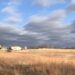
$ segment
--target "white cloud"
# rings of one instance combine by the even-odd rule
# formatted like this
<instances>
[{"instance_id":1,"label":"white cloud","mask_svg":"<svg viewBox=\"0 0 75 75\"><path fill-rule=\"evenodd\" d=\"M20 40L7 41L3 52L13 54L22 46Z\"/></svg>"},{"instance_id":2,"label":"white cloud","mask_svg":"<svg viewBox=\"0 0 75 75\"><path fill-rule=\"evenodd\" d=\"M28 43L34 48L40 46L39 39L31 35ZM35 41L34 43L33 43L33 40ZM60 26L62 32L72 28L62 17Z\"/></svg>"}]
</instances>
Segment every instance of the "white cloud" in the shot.
<instances>
[{"instance_id":1,"label":"white cloud","mask_svg":"<svg viewBox=\"0 0 75 75\"><path fill-rule=\"evenodd\" d=\"M33 3L44 7L50 6L58 3L64 3L66 1L64 0L33 0Z\"/></svg>"},{"instance_id":2,"label":"white cloud","mask_svg":"<svg viewBox=\"0 0 75 75\"><path fill-rule=\"evenodd\" d=\"M9 0L11 1L7 4L10 5L20 5L22 1L23 0Z\"/></svg>"},{"instance_id":3,"label":"white cloud","mask_svg":"<svg viewBox=\"0 0 75 75\"><path fill-rule=\"evenodd\" d=\"M46 25L56 27L58 24L59 27L63 26L61 25L62 23L60 22L64 21L64 19L66 16L66 11L64 10L56 10L58 11L54 11L48 15L44 16L38 15L31 16L29 22L28 20L29 25L31 22L32 25L36 23L39 25L44 25L43 26L45 25L48 26ZM42 24L42 23L43 23L44 24Z\"/></svg>"},{"instance_id":4,"label":"white cloud","mask_svg":"<svg viewBox=\"0 0 75 75\"><path fill-rule=\"evenodd\" d=\"M71 0L74 5L75 1L75 0Z\"/></svg>"},{"instance_id":5,"label":"white cloud","mask_svg":"<svg viewBox=\"0 0 75 75\"><path fill-rule=\"evenodd\" d=\"M11 16L5 19L4 18L4 22L9 24L10 25L14 25L18 24L22 21L20 17L21 16L15 15L13 16Z\"/></svg>"},{"instance_id":6,"label":"white cloud","mask_svg":"<svg viewBox=\"0 0 75 75\"><path fill-rule=\"evenodd\" d=\"M7 6L1 10L3 11L1 12L5 13L10 14L10 15L15 13L15 9L11 6Z\"/></svg>"},{"instance_id":7,"label":"white cloud","mask_svg":"<svg viewBox=\"0 0 75 75\"><path fill-rule=\"evenodd\" d=\"M7 4L2 10L3 13L7 15L7 17L2 20L6 23L9 23L11 25L16 25L20 23L22 18L21 17L21 12L20 14L17 8L19 6L15 4L19 2L17 1L21 1L19 0L10 0Z\"/></svg>"},{"instance_id":8,"label":"white cloud","mask_svg":"<svg viewBox=\"0 0 75 75\"><path fill-rule=\"evenodd\" d=\"M75 0L71 0L71 1L67 8L67 12L75 12Z\"/></svg>"},{"instance_id":9,"label":"white cloud","mask_svg":"<svg viewBox=\"0 0 75 75\"><path fill-rule=\"evenodd\" d=\"M57 36L63 32L64 32L62 29L66 26L61 24L63 24L63 21L66 16L65 14L66 14L64 10L58 10L58 11L53 12L50 15L47 15L47 16L34 16L34 17L32 16L32 18L30 17L30 19L29 22L27 23L27 26L25 27L25 29L31 32L32 31L32 32L41 33L39 34L38 38L42 39L41 38L42 36L48 38L53 35L53 36L55 35ZM44 40L46 40L45 38L43 38ZM42 34L40 35L40 34ZM56 34L57 34L57 35ZM48 36L49 36L49 37Z\"/></svg>"}]
</instances>

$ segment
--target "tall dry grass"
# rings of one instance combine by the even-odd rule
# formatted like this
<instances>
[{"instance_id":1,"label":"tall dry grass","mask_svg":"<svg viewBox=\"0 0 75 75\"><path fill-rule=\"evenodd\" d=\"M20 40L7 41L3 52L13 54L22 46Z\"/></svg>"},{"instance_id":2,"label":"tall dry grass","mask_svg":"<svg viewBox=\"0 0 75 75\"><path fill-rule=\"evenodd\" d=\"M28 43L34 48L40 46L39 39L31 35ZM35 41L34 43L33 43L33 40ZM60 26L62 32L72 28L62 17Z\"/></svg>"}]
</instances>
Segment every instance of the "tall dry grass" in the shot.
<instances>
[{"instance_id":1,"label":"tall dry grass","mask_svg":"<svg viewBox=\"0 0 75 75\"><path fill-rule=\"evenodd\" d=\"M2 62L2 64L0 61L0 75L75 75L75 66L74 66L71 64L57 64L53 63L47 64L43 64L29 65L24 65L22 64L18 65L20 64L10 65L6 64Z\"/></svg>"},{"instance_id":2,"label":"tall dry grass","mask_svg":"<svg viewBox=\"0 0 75 75\"><path fill-rule=\"evenodd\" d=\"M22 52L20 53L16 52L8 53L4 52L0 53L0 75L75 75L75 55L74 57L75 52L69 51L68 52L66 51L62 52L64 51L33 51L31 52Z\"/></svg>"}]
</instances>

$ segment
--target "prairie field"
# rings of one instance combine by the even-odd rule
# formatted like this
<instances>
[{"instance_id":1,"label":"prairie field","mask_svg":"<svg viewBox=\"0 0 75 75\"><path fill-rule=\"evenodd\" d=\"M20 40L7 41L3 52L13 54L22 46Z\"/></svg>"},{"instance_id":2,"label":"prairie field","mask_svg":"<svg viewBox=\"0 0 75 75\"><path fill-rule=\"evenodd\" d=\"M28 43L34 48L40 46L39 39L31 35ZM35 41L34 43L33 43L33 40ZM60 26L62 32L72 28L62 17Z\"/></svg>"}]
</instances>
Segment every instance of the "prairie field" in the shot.
<instances>
[{"instance_id":1,"label":"prairie field","mask_svg":"<svg viewBox=\"0 0 75 75\"><path fill-rule=\"evenodd\" d=\"M18 52L19 51L9 52L0 52L0 75L75 75L75 50L73 49L47 49L43 48L45 49L33 49L25 50Z\"/></svg>"}]
</instances>

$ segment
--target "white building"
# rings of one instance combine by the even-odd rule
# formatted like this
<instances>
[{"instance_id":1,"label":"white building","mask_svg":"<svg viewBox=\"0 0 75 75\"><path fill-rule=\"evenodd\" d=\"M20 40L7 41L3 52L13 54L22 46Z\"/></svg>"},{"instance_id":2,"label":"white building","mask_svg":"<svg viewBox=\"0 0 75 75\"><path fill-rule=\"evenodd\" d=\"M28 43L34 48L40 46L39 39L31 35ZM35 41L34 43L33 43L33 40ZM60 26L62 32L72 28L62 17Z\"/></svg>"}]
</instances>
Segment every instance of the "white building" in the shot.
<instances>
[{"instance_id":1,"label":"white building","mask_svg":"<svg viewBox=\"0 0 75 75\"><path fill-rule=\"evenodd\" d=\"M22 48L19 46L13 46L12 45L11 50L16 51L21 51Z\"/></svg>"},{"instance_id":2,"label":"white building","mask_svg":"<svg viewBox=\"0 0 75 75\"><path fill-rule=\"evenodd\" d=\"M7 47L5 47L1 45L0 46L0 51L7 51Z\"/></svg>"},{"instance_id":3,"label":"white building","mask_svg":"<svg viewBox=\"0 0 75 75\"><path fill-rule=\"evenodd\" d=\"M25 46L24 49L27 49L27 46Z\"/></svg>"},{"instance_id":4,"label":"white building","mask_svg":"<svg viewBox=\"0 0 75 75\"><path fill-rule=\"evenodd\" d=\"M6 47L2 47L1 51L2 50L3 51L7 51L7 48Z\"/></svg>"}]
</instances>

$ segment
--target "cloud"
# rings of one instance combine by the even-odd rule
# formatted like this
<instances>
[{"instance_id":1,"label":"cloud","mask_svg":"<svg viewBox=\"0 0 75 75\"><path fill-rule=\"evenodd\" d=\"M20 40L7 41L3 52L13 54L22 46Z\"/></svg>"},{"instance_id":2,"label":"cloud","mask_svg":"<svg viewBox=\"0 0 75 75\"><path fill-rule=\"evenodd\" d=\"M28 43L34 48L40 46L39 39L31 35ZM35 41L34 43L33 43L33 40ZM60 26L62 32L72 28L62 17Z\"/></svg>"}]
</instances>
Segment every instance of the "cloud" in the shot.
<instances>
[{"instance_id":1,"label":"cloud","mask_svg":"<svg viewBox=\"0 0 75 75\"><path fill-rule=\"evenodd\" d=\"M75 3L75 0L71 0L72 3Z\"/></svg>"},{"instance_id":2,"label":"cloud","mask_svg":"<svg viewBox=\"0 0 75 75\"><path fill-rule=\"evenodd\" d=\"M13 7L9 6L6 6L3 10L2 8L2 12L5 13L10 14L14 14L15 11Z\"/></svg>"},{"instance_id":3,"label":"cloud","mask_svg":"<svg viewBox=\"0 0 75 75\"><path fill-rule=\"evenodd\" d=\"M71 0L70 4L68 5L67 10L69 12L75 12L75 0Z\"/></svg>"},{"instance_id":4,"label":"cloud","mask_svg":"<svg viewBox=\"0 0 75 75\"><path fill-rule=\"evenodd\" d=\"M74 26L75 24L74 23L69 25L65 25L64 22L64 20L66 16L66 11L64 10L57 10L59 11L55 11L46 16L42 16L38 15L34 16L31 16L29 21L28 22L25 26L25 29L26 31L38 33L38 35L35 35L38 37L34 37L38 40L38 45L52 46L57 47L71 47L75 45L75 40L74 42L75 37L75 33L72 33L73 30L74 32Z\"/></svg>"},{"instance_id":5,"label":"cloud","mask_svg":"<svg viewBox=\"0 0 75 75\"><path fill-rule=\"evenodd\" d=\"M13 27L15 26L10 25L7 23L8 24L2 23L0 23L0 36L1 34L0 39L0 43L2 43L6 45L15 45L13 44L17 45L26 46L24 45L30 46L34 46L32 47L39 46L47 46L51 47L49 46L53 47L51 46L56 47L71 47L75 45L75 40L74 42L75 36L74 28L75 22L73 22L73 23L69 25L65 25L64 22L64 20L66 16L66 11L64 10L57 10L59 11L55 11L51 13L50 14L45 16L37 15L31 16L29 20L26 24L24 28L25 29L20 29Z\"/></svg>"},{"instance_id":6,"label":"cloud","mask_svg":"<svg viewBox=\"0 0 75 75\"><path fill-rule=\"evenodd\" d=\"M75 26L75 19L70 26L71 32L70 30L71 34L75 34L75 28L74 30Z\"/></svg>"},{"instance_id":7,"label":"cloud","mask_svg":"<svg viewBox=\"0 0 75 75\"><path fill-rule=\"evenodd\" d=\"M43 7L46 7L54 5L60 3L64 3L66 1L62 0L33 0L33 3L39 5Z\"/></svg>"},{"instance_id":8,"label":"cloud","mask_svg":"<svg viewBox=\"0 0 75 75\"><path fill-rule=\"evenodd\" d=\"M67 9L69 13L70 12L75 12L75 4L70 4Z\"/></svg>"},{"instance_id":9,"label":"cloud","mask_svg":"<svg viewBox=\"0 0 75 75\"><path fill-rule=\"evenodd\" d=\"M50 15L47 15L47 16L40 16L40 15L32 16L30 17L30 19L27 25L27 29L29 29L30 30L31 29L33 31L33 29L35 30L37 30L37 29L35 29L35 26L37 26L38 27L38 29L40 29L40 28L43 29L42 27L43 26L43 27L48 27L48 28L57 28L57 27L61 27L62 26L61 24L62 24L62 21L64 21L64 19L66 17L66 12L63 10L54 11L54 12L50 13ZM33 26L34 28L32 29ZM39 32L40 30L38 30Z\"/></svg>"},{"instance_id":10,"label":"cloud","mask_svg":"<svg viewBox=\"0 0 75 75\"><path fill-rule=\"evenodd\" d=\"M8 4L9 5L20 5L23 0L10 0Z\"/></svg>"},{"instance_id":11,"label":"cloud","mask_svg":"<svg viewBox=\"0 0 75 75\"><path fill-rule=\"evenodd\" d=\"M38 37L37 35L36 40L37 38L40 43L42 42L46 44L47 43L51 43L55 42L53 43L57 42L61 42L62 40L62 35L66 35L67 34L66 30L67 32L65 25L64 26L63 21L65 17L65 11L63 10L57 10L59 11L55 11L50 14L51 15L45 16L32 16L29 21L25 27L25 31L26 30L30 32L34 32L38 33ZM63 27L62 25L63 23Z\"/></svg>"},{"instance_id":12,"label":"cloud","mask_svg":"<svg viewBox=\"0 0 75 75\"><path fill-rule=\"evenodd\" d=\"M12 16L11 16L5 19L4 21L10 25L15 25L20 23L21 21L21 20L20 16L16 15Z\"/></svg>"},{"instance_id":13,"label":"cloud","mask_svg":"<svg viewBox=\"0 0 75 75\"><path fill-rule=\"evenodd\" d=\"M19 29L14 25L18 25L21 21L22 20L21 16L21 13L18 12L17 5L18 7L17 2L19 0L10 0L10 2L8 2L8 4L3 8L2 12L8 15L1 23L0 21L0 43L2 43L8 45L12 45L14 44L23 46L27 45L28 46L47 46L51 47L49 46L60 47L71 47L75 45L75 21L73 21L70 25L66 25L64 22L64 21L67 16L66 10L67 12L67 10L72 12L73 10L74 12L74 8L71 5L74 5L74 2L71 2L71 4L70 3L67 9L64 9L56 10L47 15L43 16L45 15L40 16L42 15L34 15L30 16L30 17L27 23L26 22L24 28L20 29L19 27ZM39 1L36 0L34 3L42 6L45 7L51 6L57 3L60 3L64 1L60 0L61 1L57 0L59 1L54 0L56 1L52 0L39 0L41 1L37 0Z\"/></svg>"},{"instance_id":14,"label":"cloud","mask_svg":"<svg viewBox=\"0 0 75 75\"><path fill-rule=\"evenodd\" d=\"M34 45L35 46L36 45L38 41L35 37L38 37L36 35L38 34L34 32L29 32L25 30L16 28L15 27L4 23L0 23L0 36L1 34L0 39L0 44L5 44L3 45L10 46L15 44L16 45L26 46L24 45L30 46ZM32 44L32 42L33 42L33 43Z\"/></svg>"},{"instance_id":15,"label":"cloud","mask_svg":"<svg viewBox=\"0 0 75 75\"><path fill-rule=\"evenodd\" d=\"M2 14L3 13L7 15L7 17L3 19L3 21L10 24L11 25L15 25L19 24L22 20L21 16L21 12L20 14L18 8L19 5L16 4L21 0L10 0L7 4L2 10Z\"/></svg>"}]
</instances>

